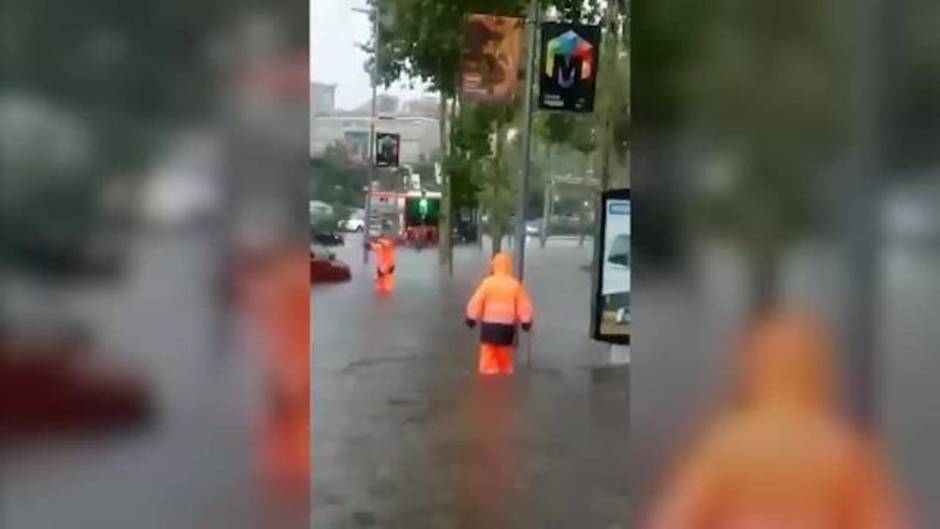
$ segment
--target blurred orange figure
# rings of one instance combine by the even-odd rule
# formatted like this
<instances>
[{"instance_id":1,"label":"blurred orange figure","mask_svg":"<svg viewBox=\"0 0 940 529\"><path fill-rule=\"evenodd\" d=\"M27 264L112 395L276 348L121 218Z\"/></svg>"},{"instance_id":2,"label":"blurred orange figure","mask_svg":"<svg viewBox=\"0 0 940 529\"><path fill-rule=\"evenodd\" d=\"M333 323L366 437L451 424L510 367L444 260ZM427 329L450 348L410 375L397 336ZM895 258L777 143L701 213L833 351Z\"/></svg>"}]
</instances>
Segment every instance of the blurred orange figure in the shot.
<instances>
[{"instance_id":1,"label":"blurred orange figure","mask_svg":"<svg viewBox=\"0 0 940 529\"><path fill-rule=\"evenodd\" d=\"M383 236L372 245L376 253L377 263L376 289L380 292L388 293L393 291L395 286L394 271L395 273L395 260L394 245L393 241Z\"/></svg>"},{"instance_id":2,"label":"blurred orange figure","mask_svg":"<svg viewBox=\"0 0 940 529\"><path fill-rule=\"evenodd\" d=\"M740 402L712 424L680 466L645 527L649 529L901 529L899 503L872 443L843 420L836 409L830 360L831 346L827 336L814 322L799 316L776 314L763 319L746 335L740 359L741 373Z\"/></svg>"},{"instance_id":3,"label":"blurred orange figure","mask_svg":"<svg viewBox=\"0 0 940 529\"><path fill-rule=\"evenodd\" d=\"M259 447L258 469L264 489L279 497L288 497L300 501L308 496L310 475L310 378L310 327L309 268L307 253L296 251L295 246L281 251L272 248L268 254L252 259L254 266L239 274L244 306L261 339L259 350L265 390L263 412L258 425Z\"/></svg>"},{"instance_id":4,"label":"blurred orange figure","mask_svg":"<svg viewBox=\"0 0 940 529\"><path fill-rule=\"evenodd\" d=\"M511 374L513 370L513 348L517 324L521 323L522 328L526 331L530 330L533 318L533 308L528 294L522 283L512 276L510 256L506 253L499 253L492 259L492 274L485 279L475 291L466 308L466 322L469 327L473 328L478 320L482 320L481 331L481 348L479 364L479 373L484 374Z\"/></svg>"}]
</instances>

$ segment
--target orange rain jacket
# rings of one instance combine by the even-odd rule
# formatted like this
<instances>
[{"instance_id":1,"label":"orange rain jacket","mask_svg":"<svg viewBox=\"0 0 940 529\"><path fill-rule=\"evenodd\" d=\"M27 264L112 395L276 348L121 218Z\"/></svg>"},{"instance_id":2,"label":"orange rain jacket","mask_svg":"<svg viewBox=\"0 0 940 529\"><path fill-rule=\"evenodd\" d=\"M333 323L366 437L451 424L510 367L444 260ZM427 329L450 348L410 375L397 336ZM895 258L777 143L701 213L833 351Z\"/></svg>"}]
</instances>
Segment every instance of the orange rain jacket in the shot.
<instances>
[{"instance_id":1,"label":"orange rain jacket","mask_svg":"<svg viewBox=\"0 0 940 529\"><path fill-rule=\"evenodd\" d=\"M393 242L386 238L380 238L373 246L376 252L377 260L377 275L381 276L394 273L395 267L395 263L394 246Z\"/></svg>"},{"instance_id":2,"label":"orange rain jacket","mask_svg":"<svg viewBox=\"0 0 940 529\"><path fill-rule=\"evenodd\" d=\"M466 318L470 321L482 320L480 341L494 345L510 345L514 343L516 325L521 322L525 328L533 322L534 310L529 296L523 285L511 274L511 259L507 253L498 253L492 260L493 273L482 282L468 303L466 310Z\"/></svg>"},{"instance_id":3,"label":"orange rain jacket","mask_svg":"<svg viewBox=\"0 0 940 529\"><path fill-rule=\"evenodd\" d=\"M810 321L799 317L776 315L759 324L747 338L741 359L742 373L741 400L709 428L703 438L692 448L661 498L644 529L733 529L756 528L834 529L902 529L896 494L870 441L840 417L835 406L828 358L831 349L824 334Z\"/></svg>"}]
</instances>

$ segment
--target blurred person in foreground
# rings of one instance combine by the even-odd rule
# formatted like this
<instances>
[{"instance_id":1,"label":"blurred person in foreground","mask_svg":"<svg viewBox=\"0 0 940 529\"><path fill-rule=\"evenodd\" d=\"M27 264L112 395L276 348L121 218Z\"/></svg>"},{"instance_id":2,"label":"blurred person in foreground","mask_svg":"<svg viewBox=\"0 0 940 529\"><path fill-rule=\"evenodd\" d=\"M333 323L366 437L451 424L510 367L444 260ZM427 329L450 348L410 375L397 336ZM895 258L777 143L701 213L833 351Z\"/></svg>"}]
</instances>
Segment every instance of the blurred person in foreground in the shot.
<instances>
[{"instance_id":1,"label":"blurred person in foreground","mask_svg":"<svg viewBox=\"0 0 940 529\"><path fill-rule=\"evenodd\" d=\"M909 527L903 519L898 496L872 440L852 427L837 409L831 361L832 346L826 333L814 320L796 314L770 313L758 320L745 336L738 361L739 371L738 401L713 422L678 467L643 529L897 529Z\"/></svg>"},{"instance_id":2,"label":"blurred person in foreground","mask_svg":"<svg viewBox=\"0 0 940 529\"><path fill-rule=\"evenodd\" d=\"M309 447L310 426L309 405L309 285L306 281L307 262L304 254L291 248L270 248L265 252L253 250L237 273L240 303L257 333L259 355L265 390L264 408L255 425L257 453L256 468L261 488L281 500L303 500L309 491L310 454Z\"/></svg>"},{"instance_id":3,"label":"blurred person in foreground","mask_svg":"<svg viewBox=\"0 0 940 529\"><path fill-rule=\"evenodd\" d=\"M377 259L376 278L375 282L377 291L384 293L389 293L393 291L395 286L395 253L394 242L387 237L383 236L373 244L373 248L376 253Z\"/></svg>"},{"instance_id":4,"label":"blurred person in foreground","mask_svg":"<svg viewBox=\"0 0 940 529\"><path fill-rule=\"evenodd\" d=\"M523 284L513 276L511 270L512 266L509 254L504 252L494 256L492 262L492 274L484 279L471 298L466 308L466 324L472 329L478 320L482 320L480 340L481 344L479 370L480 374L513 374L513 347L517 325L521 324L523 330L528 332L531 328L534 310L529 296Z\"/></svg>"}]
</instances>

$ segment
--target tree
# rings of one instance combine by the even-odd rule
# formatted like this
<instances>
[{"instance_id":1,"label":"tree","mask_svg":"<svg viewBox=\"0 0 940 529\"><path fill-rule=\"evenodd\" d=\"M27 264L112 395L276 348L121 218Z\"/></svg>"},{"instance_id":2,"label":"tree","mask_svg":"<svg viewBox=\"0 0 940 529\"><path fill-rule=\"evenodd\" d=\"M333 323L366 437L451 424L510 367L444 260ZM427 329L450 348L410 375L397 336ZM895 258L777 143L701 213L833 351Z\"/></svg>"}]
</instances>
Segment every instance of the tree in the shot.
<instances>
[{"instance_id":1,"label":"tree","mask_svg":"<svg viewBox=\"0 0 940 529\"><path fill-rule=\"evenodd\" d=\"M815 224L817 208L813 191L822 175L819 168L834 160L845 145L847 125L843 117L849 114L846 81L851 78L846 42L831 24L843 15L836 5L805 0L789 3L785 9L766 4L724 0L709 4L709 9L696 19L694 46L702 56L679 69L679 97L688 103L690 127L710 131L701 141L714 156L699 165L705 168L702 182L715 182L699 189L694 212L696 225L732 240L742 251L752 274L752 307L755 311L778 302L778 268L788 246L808 233Z\"/></svg>"},{"instance_id":2,"label":"tree","mask_svg":"<svg viewBox=\"0 0 940 529\"><path fill-rule=\"evenodd\" d=\"M341 142L337 141L335 144L328 146L323 156L311 160L310 198L322 201L335 206L350 207L360 207L364 202L364 190L369 180L369 170L364 164L351 162Z\"/></svg>"},{"instance_id":3,"label":"tree","mask_svg":"<svg viewBox=\"0 0 940 529\"><path fill-rule=\"evenodd\" d=\"M601 67L598 74L596 122L599 157L599 175L602 189L607 189L615 183L619 186L627 186L627 161L629 125L630 117L629 108L630 92L629 77L628 46L620 37L625 31L627 20L625 6L611 1L606 7L603 21L604 37L601 45L600 56ZM621 172L614 172L615 165L625 169Z\"/></svg>"},{"instance_id":4,"label":"tree","mask_svg":"<svg viewBox=\"0 0 940 529\"><path fill-rule=\"evenodd\" d=\"M459 75L462 32L453 30L462 27L465 14L482 13L520 17L525 16L528 0L372 0L372 5L377 6L383 15L379 34L380 44L377 55L380 81L388 85L405 77L426 82L441 94L440 113L441 137L445 138L447 109L455 110L458 105L456 98ZM542 2L543 9L556 8L563 20L596 20L601 11L602 0L546 0ZM452 212L450 197L455 187L467 188L464 183L451 182L453 178L470 176L467 171L452 173L448 170L444 174L445 199L443 204L442 227L445 231L442 240L442 262L450 262L450 219ZM448 137L448 149L453 148ZM452 163L447 167L457 167Z\"/></svg>"},{"instance_id":5,"label":"tree","mask_svg":"<svg viewBox=\"0 0 940 529\"><path fill-rule=\"evenodd\" d=\"M0 9L5 34L10 35L13 52L4 54L4 96L0 106L0 124L5 138L14 138L35 125L33 132L42 132L43 148L74 158L68 163L58 163L49 157L34 158L18 151L15 160L4 155L4 190L0 204L0 249L5 257L35 271L56 266L56 272L70 273L67 266L99 230L115 221L100 202L106 189L132 186L178 128L195 123L220 107L218 89L222 82L216 56L209 52L239 20L249 2L234 0L221 14L216 4L173 0L141 5L124 2L95 2L74 10L74 5L63 0L44 2L41 6L27 0L9 0ZM307 21L295 21L287 15L295 8L284 0L266 2L264 13L277 17L290 43L306 43ZM12 124L21 118L32 123L25 128Z\"/></svg>"},{"instance_id":6,"label":"tree","mask_svg":"<svg viewBox=\"0 0 940 529\"><path fill-rule=\"evenodd\" d=\"M478 204L486 213L489 219L486 227L493 239L494 251L500 250L502 237L506 232L513 205L510 175L504 149L507 124L511 122L514 113L512 106L498 106L478 104L465 104L456 118L453 129L453 147L445 162L445 169L454 179L454 204L466 206Z\"/></svg>"}]
</instances>

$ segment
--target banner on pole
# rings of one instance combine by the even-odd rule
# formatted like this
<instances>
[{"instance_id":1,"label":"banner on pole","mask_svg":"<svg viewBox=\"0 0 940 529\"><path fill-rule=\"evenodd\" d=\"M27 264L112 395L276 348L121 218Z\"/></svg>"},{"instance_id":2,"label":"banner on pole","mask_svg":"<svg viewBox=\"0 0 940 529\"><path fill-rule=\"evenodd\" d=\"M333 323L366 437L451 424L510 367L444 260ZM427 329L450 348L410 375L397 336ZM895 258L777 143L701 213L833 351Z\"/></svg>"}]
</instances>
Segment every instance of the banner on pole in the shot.
<instances>
[{"instance_id":1,"label":"banner on pole","mask_svg":"<svg viewBox=\"0 0 940 529\"><path fill-rule=\"evenodd\" d=\"M465 17L464 37L461 59L461 96L468 100L494 102L504 102L513 99L518 91L524 38L524 20L520 18L477 14L470 14Z\"/></svg>"},{"instance_id":2,"label":"banner on pole","mask_svg":"<svg viewBox=\"0 0 940 529\"><path fill-rule=\"evenodd\" d=\"M543 23L541 27L541 43L539 107L543 109L582 112L593 112L598 69L601 34L600 26L559 23Z\"/></svg>"},{"instance_id":3,"label":"banner on pole","mask_svg":"<svg viewBox=\"0 0 940 529\"><path fill-rule=\"evenodd\" d=\"M376 157L375 164L379 167L395 167L399 166L400 135L392 133L376 133Z\"/></svg>"}]
</instances>

